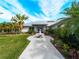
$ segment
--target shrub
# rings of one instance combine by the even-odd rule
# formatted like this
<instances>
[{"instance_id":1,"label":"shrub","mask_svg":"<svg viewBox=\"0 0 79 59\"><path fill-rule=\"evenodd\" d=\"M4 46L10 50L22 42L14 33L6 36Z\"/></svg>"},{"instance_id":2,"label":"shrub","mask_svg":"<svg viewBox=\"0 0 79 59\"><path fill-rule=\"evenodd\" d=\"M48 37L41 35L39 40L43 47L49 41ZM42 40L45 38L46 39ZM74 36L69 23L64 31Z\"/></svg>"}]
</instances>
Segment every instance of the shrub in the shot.
<instances>
[{"instance_id":1,"label":"shrub","mask_svg":"<svg viewBox=\"0 0 79 59\"><path fill-rule=\"evenodd\" d=\"M34 28L32 27L30 27L28 33L31 34L35 33L34 30Z\"/></svg>"}]
</instances>

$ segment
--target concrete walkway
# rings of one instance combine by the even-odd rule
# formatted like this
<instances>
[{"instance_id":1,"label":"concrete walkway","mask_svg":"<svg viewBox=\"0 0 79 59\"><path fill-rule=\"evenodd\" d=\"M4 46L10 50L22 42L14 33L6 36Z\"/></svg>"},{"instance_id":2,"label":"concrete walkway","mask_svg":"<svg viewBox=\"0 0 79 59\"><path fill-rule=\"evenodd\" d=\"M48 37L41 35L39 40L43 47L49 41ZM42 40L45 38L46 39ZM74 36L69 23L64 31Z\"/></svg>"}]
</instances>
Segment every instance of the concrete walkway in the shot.
<instances>
[{"instance_id":1,"label":"concrete walkway","mask_svg":"<svg viewBox=\"0 0 79 59\"><path fill-rule=\"evenodd\" d=\"M18 59L65 59L59 52L52 44L50 41L51 40L53 40L53 38L49 36L44 36L44 34L41 34L41 37L38 32L36 35L31 36L27 38L30 42L29 44L22 53Z\"/></svg>"}]
</instances>

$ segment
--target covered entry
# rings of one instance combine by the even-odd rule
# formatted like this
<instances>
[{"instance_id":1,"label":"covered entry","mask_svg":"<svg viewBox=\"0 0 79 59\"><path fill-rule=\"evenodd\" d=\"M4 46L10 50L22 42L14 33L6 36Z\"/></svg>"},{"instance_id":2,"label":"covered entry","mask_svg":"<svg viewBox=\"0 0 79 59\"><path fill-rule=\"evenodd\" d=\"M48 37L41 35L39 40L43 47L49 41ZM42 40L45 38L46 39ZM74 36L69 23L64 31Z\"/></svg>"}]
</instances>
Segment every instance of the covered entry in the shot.
<instances>
[{"instance_id":1,"label":"covered entry","mask_svg":"<svg viewBox=\"0 0 79 59\"><path fill-rule=\"evenodd\" d=\"M35 32L39 32L41 30L42 33L44 33L46 29L47 26L45 25L33 25L34 29Z\"/></svg>"}]
</instances>

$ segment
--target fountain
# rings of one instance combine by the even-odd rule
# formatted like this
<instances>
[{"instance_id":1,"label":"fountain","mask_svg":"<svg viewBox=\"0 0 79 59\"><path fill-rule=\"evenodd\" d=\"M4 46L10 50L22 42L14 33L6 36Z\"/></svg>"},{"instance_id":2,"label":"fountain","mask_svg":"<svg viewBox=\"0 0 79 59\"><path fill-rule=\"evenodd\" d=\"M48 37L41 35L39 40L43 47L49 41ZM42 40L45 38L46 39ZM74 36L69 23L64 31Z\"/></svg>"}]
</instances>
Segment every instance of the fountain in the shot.
<instances>
[{"instance_id":1,"label":"fountain","mask_svg":"<svg viewBox=\"0 0 79 59\"><path fill-rule=\"evenodd\" d=\"M18 59L65 59L60 53L52 44L50 41L50 37L49 39L47 38L46 37L43 33L42 34L40 29L39 33L36 34L27 38L30 42L29 44L25 49Z\"/></svg>"}]
</instances>

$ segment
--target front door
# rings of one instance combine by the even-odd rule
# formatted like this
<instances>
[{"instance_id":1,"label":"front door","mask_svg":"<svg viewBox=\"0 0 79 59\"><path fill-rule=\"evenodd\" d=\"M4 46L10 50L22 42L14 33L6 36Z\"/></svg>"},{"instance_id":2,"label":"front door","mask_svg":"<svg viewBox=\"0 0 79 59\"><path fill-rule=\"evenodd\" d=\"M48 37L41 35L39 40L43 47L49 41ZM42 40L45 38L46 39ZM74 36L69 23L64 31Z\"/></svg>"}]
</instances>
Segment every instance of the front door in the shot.
<instances>
[{"instance_id":1,"label":"front door","mask_svg":"<svg viewBox=\"0 0 79 59\"><path fill-rule=\"evenodd\" d=\"M37 29L38 33L41 29L42 34L44 30L43 31L43 27L38 27Z\"/></svg>"}]
</instances>

